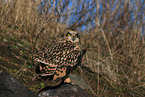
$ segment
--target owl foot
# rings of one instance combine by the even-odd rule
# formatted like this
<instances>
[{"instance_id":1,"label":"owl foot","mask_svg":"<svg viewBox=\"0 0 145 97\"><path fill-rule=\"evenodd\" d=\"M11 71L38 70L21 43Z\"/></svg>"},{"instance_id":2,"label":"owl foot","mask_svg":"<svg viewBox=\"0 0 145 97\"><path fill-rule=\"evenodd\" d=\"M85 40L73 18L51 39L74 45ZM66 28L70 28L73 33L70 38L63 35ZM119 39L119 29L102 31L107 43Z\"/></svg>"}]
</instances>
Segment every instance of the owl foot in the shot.
<instances>
[{"instance_id":1,"label":"owl foot","mask_svg":"<svg viewBox=\"0 0 145 97\"><path fill-rule=\"evenodd\" d=\"M71 82L70 78L66 78L64 81L64 83L71 83Z\"/></svg>"}]
</instances>

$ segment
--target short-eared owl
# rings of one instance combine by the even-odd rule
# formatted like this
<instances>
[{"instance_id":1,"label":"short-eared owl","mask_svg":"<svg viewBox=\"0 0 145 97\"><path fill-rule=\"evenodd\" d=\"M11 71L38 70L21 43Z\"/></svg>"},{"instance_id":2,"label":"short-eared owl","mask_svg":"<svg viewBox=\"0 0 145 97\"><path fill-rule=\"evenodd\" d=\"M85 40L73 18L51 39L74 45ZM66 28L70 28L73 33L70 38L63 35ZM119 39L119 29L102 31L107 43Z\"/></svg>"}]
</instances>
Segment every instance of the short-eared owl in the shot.
<instances>
[{"instance_id":1,"label":"short-eared owl","mask_svg":"<svg viewBox=\"0 0 145 97\"><path fill-rule=\"evenodd\" d=\"M80 41L80 37L78 32L74 30L66 30L66 31L63 35L62 39L55 45L49 48L44 50L45 51L40 52L35 56L35 60L37 61L36 73L38 74L40 79L47 79L51 80L62 79L62 81L70 83L67 80L71 81L70 80L68 77L68 73L69 75L70 71L75 69L81 62L82 58L85 53L86 50L82 50L81 48Z\"/></svg>"}]
</instances>

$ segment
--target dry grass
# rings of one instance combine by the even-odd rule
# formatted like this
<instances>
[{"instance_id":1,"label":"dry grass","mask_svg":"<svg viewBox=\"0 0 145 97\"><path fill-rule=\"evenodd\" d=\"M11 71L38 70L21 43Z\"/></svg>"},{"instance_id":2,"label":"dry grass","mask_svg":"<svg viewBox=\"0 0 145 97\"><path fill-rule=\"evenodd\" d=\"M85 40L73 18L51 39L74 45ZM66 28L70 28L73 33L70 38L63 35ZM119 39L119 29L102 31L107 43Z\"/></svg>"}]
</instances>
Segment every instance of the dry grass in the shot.
<instances>
[{"instance_id":1,"label":"dry grass","mask_svg":"<svg viewBox=\"0 0 145 97\"><path fill-rule=\"evenodd\" d=\"M141 30L144 26L143 17L144 19L143 6L145 4L135 0L131 3L132 2L128 1L123 4L123 1L112 0L111 2L106 2L103 0L100 2L92 0L90 4L87 5L87 0L84 2L81 0L76 2L77 5L73 5L73 7L69 9L69 0L64 0L64 2L59 1L56 7L54 3L55 0L50 3L45 2L44 4L39 0L35 0L35 2L31 0L21 1L23 0L10 0L4 3L0 0L0 45L1 49L0 54L0 58L1 62L0 67L14 75L18 79L25 85L35 92L44 87L44 82L32 82L31 80L35 74L35 66L33 66L33 54L36 49L40 50L44 48L52 45L58 41L60 36L67 27L76 28L81 31L81 42L84 48L90 45L84 59L83 64L81 67L82 72L80 73L83 75L90 86L90 93L97 96L118 96L116 97L123 96L138 96L142 97L145 96L144 89L145 91L145 53L144 38L142 34L143 30ZM84 25L89 29L82 29ZM116 3L118 2L114 9L113 7ZM44 6L40 9L40 4ZM73 21L74 22L70 22L72 17ZM133 17L135 18L132 21L131 18ZM77 15L77 18L72 15ZM132 16L131 12L133 11L133 16ZM82 4L83 6L79 6ZM97 9L96 11L95 6Z\"/></svg>"}]
</instances>

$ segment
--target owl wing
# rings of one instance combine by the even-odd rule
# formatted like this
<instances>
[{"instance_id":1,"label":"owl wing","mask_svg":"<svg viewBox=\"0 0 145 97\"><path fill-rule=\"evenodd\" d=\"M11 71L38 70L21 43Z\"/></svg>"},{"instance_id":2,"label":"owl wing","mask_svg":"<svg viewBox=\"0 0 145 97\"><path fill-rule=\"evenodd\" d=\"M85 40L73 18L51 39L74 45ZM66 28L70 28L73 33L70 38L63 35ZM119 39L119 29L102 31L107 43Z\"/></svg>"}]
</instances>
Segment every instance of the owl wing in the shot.
<instances>
[{"instance_id":1,"label":"owl wing","mask_svg":"<svg viewBox=\"0 0 145 97\"><path fill-rule=\"evenodd\" d=\"M66 67L71 67L75 66L78 62L78 57L80 56L81 52L81 51L78 45L76 47L76 45L69 42L63 42L65 43L60 43L54 46L50 47L50 48L38 53L35 57L35 59L38 63L37 67L36 68L36 73L41 75L41 77L43 76L47 76L54 75L53 80L54 80L58 78L62 78L62 77L66 76L69 71L70 70Z\"/></svg>"},{"instance_id":2,"label":"owl wing","mask_svg":"<svg viewBox=\"0 0 145 97\"><path fill-rule=\"evenodd\" d=\"M73 67L77 62L79 55L80 57L81 51L79 48L76 49L77 46L76 45L69 42L64 42L66 43L61 43L54 46L53 46L47 50L47 49L39 53L35 56L35 60L38 62L51 66L61 67L64 66L69 66Z\"/></svg>"}]
</instances>

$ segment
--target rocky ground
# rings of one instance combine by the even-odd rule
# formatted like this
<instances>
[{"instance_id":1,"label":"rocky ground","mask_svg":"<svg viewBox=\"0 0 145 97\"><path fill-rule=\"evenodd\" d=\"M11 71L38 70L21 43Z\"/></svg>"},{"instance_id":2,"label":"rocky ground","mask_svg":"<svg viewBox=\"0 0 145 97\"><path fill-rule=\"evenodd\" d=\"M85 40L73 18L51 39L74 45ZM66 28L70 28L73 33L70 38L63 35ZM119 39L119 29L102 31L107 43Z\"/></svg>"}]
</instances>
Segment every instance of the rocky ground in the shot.
<instances>
[{"instance_id":1,"label":"rocky ground","mask_svg":"<svg viewBox=\"0 0 145 97\"><path fill-rule=\"evenodd\" d=\"M1 70L0 77L0 86L1 84L0 91L0 97L37 97L37 95L38 93L38 97L71 97L69 96L76 97L90 97L90 96L86 91L82 89L78 86L77 85L65 84L61 84L57 86L53 86L53 87L48 86L44 88L37 93L37 94L26 88L25 86L20 83L12 76L8 73Z\"/></svg>"}]
</instances>

